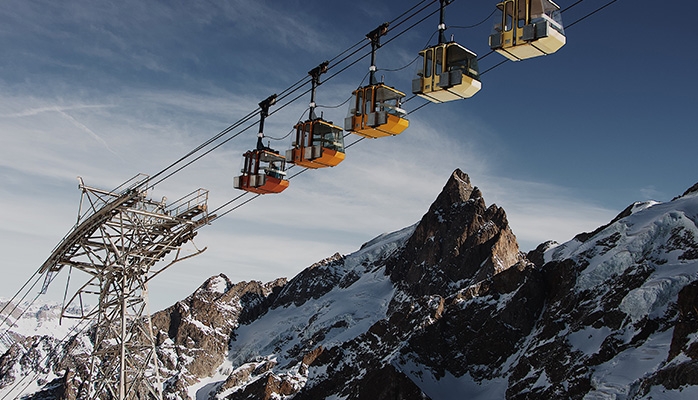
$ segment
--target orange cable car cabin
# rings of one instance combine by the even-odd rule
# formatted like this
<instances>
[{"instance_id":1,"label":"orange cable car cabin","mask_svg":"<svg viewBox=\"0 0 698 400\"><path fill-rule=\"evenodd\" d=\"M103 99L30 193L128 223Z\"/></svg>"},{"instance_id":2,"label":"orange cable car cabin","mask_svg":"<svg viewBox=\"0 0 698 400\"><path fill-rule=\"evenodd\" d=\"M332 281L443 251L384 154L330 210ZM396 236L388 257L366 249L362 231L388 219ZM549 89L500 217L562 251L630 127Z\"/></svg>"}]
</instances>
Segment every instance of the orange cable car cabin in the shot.
<instances>
[{"instance_id":1,"label":"orange cable car cabin","mask_svg":"<svg viewBox=\"0 0 698 400\"><path fill-rule=\"evenodd\" d=\"M304 122L300 122L294 126L296 134L295 139L292 143L292 148L286 151L286 161L304 167L314 169L336 166L344 160L345 155L343 129L315 115L315 96L316 88L320 83L319 79L320 75L326 72L330 61L326 61L307 73L312 77L311 99L309 112L310 118Z\"/></svg>"},{"instance_id":2,"label":"orange cable car cabin","mask_svg":"<svg viewBox=\"0 0 698 400\"><path fill-rule=\"evenodd\" d=\"M242 175L234 177L233 182L234 188L239 189L258 194L279 193L283 191L289 186L289 182L286 178L285 165L286 159L276 151L264 145L262 140L264 136L264 125L265 119L269 114L269 107L275 103L278 95L274 94L258 104L261 108L260 115L259 131L256 149L248 151L244 154L244 162L242 170Z\"/></svg>"},{"instance_id":3,"label":"orange cable car cabin","mask_svg":"<svg viewBox=\"0 0 698 400\"><path fill-rule=\"evenodd\" d=\"M497 7L501 13L501 21L495 25L493 32L489 37L489 44L491 49L501 54L512 61L516 61L554 53L565 45L566 41L559 6L551 0L506 0L499 3Z\"/></svg>"},{"instance_id":4,"label":"orange cable car cabin","mask_svg":"<svg viewBox=\"0 0 698 400\"><path fill-rule=\"evenodd\" d=\"M286 159L287 161L300 166L313 169L328 167L334 167L343 161L345 157L343 132L341 128L320 118L316 118L299 123L295 125L296 136L292 148L286 151Z\"/></svg>"},{"instance_id":5,"label":"orange cable car cabin","mask_svg":"<svg viewBox=\"0 0 698 400\"><path fill-rule=\"evenodd\" d=\"M380 37L386 35L388 31L389 22L385 22L365 36L371 41L372 48L371 53L371 65L369 69L369 85L365 86L353 91L348 115L344 120L344 129L365 138L375 138L398 135L408 127L409 122L406 118L406 112L400 106L405 94L392 87L386 85L382 82L378 82L375 76L377 69L375 60L377 50L380 46Z\"/></svg>"},{"instance_id":6,"label":"orange cable car cabin","mask_svg":"<svg viewBox=\"0 0 698 400\"><path fill-rule=\"evenodd\" d=\"M399 135L409 126L409 122L406 118L406 112L400 108L401 102L405 95L399 91L382 83L361 87L353 92L349 114L345 119L344 128L348 131L367 138L375 138Z\"/></svg>"},{"instance_id":7,"label":"orange cable car cabin","mask_svg":"<svg viewBox=\"0 0 698 400\"><path fill-rule=\"evenodd\" d=\"M254 193L260 194L279 193L283 191L289 186L289 182L286 178L285 166L286 160L280 154L267 150L256 149L248 151L244 154L244 165L242 171L242 175L234 177L233 184L234 188L243 190Z\"/></svg>"}]
</instances>

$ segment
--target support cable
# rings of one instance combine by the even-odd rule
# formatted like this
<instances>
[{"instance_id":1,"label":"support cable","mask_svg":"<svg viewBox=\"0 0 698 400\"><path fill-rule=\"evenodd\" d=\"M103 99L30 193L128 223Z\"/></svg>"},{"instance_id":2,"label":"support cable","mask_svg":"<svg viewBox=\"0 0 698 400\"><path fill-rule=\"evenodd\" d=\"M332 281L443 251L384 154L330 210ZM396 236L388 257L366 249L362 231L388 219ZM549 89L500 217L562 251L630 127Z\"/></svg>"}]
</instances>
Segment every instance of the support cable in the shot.
<instances>
[{"instance_id":1,"label":"support cable","mask_svg":"<svg viewBox=\"0 0 698 400\"><path fill-rule=\"evenodd\" d=\"M183 161L242 125L254 117L259 111L255 110L201 144L176 161L154 175L151 179L159 177L172 168ZM255 125L249 125L193 160L162 178L154 183L148 185L155 186L191 164L239 135ZM618 0L611 0L611 1L578 19L567 26L569 28L609 6ZM400 36L428 18L435 14L438 10L424 17L385 42L385 45ZM301 86L305 84L308 79L303 78L280 93L287 95L297 90ZM23 286L15 296L6 304L5 304L0 312L4 312L22 291L30 284L31 280L35 278L38 273L38 270ZM397 21L417 8L429 0L422 0L403 13L392 22ZM391 30L407 21L425 10L429 5L423 7L395 26ZM500 66L508 60L504 60L480 74L482 75ZM300 95L289 102L276 109L275 112L302 97L307 92ZM353 46L336 56L333 60L337 59L358 45L362 41ZM242 196L238 196L217 209L219 210L239 199ZM345 61L368 44L364 44L359 50L355 51L349 56L343 58L338 63ZM563 10L564 11L568 10L581 3L584 0L579 0ZM348 68L346 67L326 79L327 80L336 76ZM430 103L428 102L411 111L412 114ZM353 62L349 67L368 56L368 52L366 55ZM38 280L36 280L29 289L30 292L37 284ZM480 61L489 54L489 53L479 58ZM22 301L26 298L27 294L25 294L20 301ZM8 315L3 322L7 321ZM16 304L13 311L17 308ZM405 101L406 102L415 96Z\"/></svg>"},{"instance_id":2,"label":"support cable","mask_svg":"<svg viewBox=\"0 0 698 400\"><path fill-rule=\"evenodd\" d=\"M75 337L85 332L92 324L84 324L84 326L80 327L86 320L81 320L70 329L51 351L48 352L35 364L40 365L47 361L48 358L55 355L55 349L66 344ZM36 378L43 374L47 376L51 374L52 367L50 365L46 373L35 371L31 374L24 375L21 379L13 383L12 387L5 394L0 400L4 400L18 388L25 380L29 379L20 390L20 396L16 396L13 398L19 398L29 386L36 383Z\"/></svg>"},{"instance_id":3,"label":"support cable","mask_svg":"<svg viewBox=\"0 0 698 400\"><path fill-rule=\"evenodd\" d=\"M600 7L575 21L566 27L566 29L607 7L618 0L611 0L610 2ZM393 40L398 36L403 34L439 11L437 10L412 25L384 43L386 44ZM225 211L221 214L217 215L216 219L228 214L260 196L261 195L257 195L252 198L245 201L244 203L237 205L233 208ZM481 76L509 61L508 59L504 59L504 60L480 73ZM428 105L433 104L432 102L426 101L426 102L409 112L409 114L412 114ZM231 204L238 199L246 194L246 193L226 203L216 210L220 210ZM568 10L582 2L584 0L579 0L564 10ZM348 68L347 67L332 75L325 80L326 81ZM478 62L494 52L495 51L490 51L490 52L479 58ZM289 180L307 170L307 168L290 177ZM351 144L344 147L348 148L365 138L362 138ZM403 104L418 96L414 95L403 102ZM360 60L368 56L368 53L359 59ZM359 61L358 60L351 64L352 65ZM348 57L342 60L345 61Z\"/></svg>"},{"instance_id":4,"label":"support cable","mask_svg":"<svg viewBox=\"0 0 698 400\"><path fill-rule=\"evenodd\" d=\"M151 183L149 183L147 188L151 188L169 178L175 174L201 158L201 156L168 174L156 181L152 181L165 173L223 137L258 114L259 107L236 122L201 144L151 177ZM309 82L309 78L303 78L280 93L278 100L281 100L296 91ZM392 21L397 21L428 0L422 0ZM363 42L363 40L343 51L331 60L336 60ZM348 59L366 46L364 45L347 56L339 60L334 64L338 64ZM411 15L404 21L398 23L398 25L413 17L427 7L423 8ZM237 133L223 143L225 143L250 128L245 128L244 130ZM290 101L286 105L290 104L307 93L307 91ZM331 76L335 76L355 64L357 61ZM210 150L203 154L209 154ZM220 147L218 144L214 149Z\"/></svg>"},{"instance_id":5,"label":"support cable","mask_svg":"<svg viewBox=\"0 0 698 400\"><path fill-rule=\"evenodd\" d=\"M241 126L257 115L260 109L256 109L239 120L193 149L183 156L154 175L151 179L161 177L168 171ZM225 140L162 178L154 183L148 183L148 187L153 187L180 171L224 144L256 125L252 124L235 133ZM24 301L28 294L38 283L38 269L8 303L4 305L0 313L4 312L28 286L33 279L37 278L22 297L19 302ZM606 8L619 0L612 0L566 26L566 30ZM308 78L303 78L282 92L282 96L287 97L308 83ZM211 222L236 210L261 195L254 196L214 217ZM437 12L437 10L407 28L387 41L385 45L405 33ZM365 58L369 55L366 54L327 78L328 80L336 76ZM218 207L215 211L220 211L248 194L244 193ZM336 63L332 67L347 60L367 46L367 43ZM423 0L394 20L398 20L428 0ZM424 10L429 6L425 6L397 25L398 27ZM483 75L509 61L505 60L489 68L479 75ZM76 324L60 343L75 336L72 331L81 324ZM333 58L335 60L343 56L362 42L356 44ZM294 102L307 93L307 91L278 108L274 112ZM19 305L14 305L13 310L9 312L2 323L6 323L9 317ZM579 0L563 10L569 10L584 1ZM432 102L427 102L410 112L414 113ZM288 178L292 179L308 170L306 168ZM351 147L364 139L363 137L345 147ZM494 52L491 51L479 58L480 61ZM83 333L87 327L83 327L77 334ZM9 329L0 336L1 337L8 335ZM484 21L472 26L481 25ZM38 296L31 303L35 302ZM44 358L48 357L48 353Z\"/></svg>"}]
</instances>

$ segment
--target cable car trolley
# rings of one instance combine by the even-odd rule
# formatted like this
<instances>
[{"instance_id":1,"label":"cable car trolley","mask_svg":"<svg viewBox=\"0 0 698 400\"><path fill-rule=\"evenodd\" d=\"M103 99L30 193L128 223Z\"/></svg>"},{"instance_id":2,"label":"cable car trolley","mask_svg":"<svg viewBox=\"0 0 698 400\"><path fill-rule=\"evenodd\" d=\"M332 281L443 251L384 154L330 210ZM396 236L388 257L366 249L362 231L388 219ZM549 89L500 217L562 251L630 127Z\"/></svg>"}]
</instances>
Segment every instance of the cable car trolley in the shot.
<instances>
[{"instance_id":1,"label":"cable car trolley","mask_svg":"<svg viewBox=\"0 0 698 400\"><path fill-rule=\"evenodd\" d=\"M439 103L471 97L481 89L481 84L476 54L468 49L453 41L446 42L444 33L446 26L444 22L445 6L449 4L454 0L441 0L441 14L439 28L439 44L420 51L419 55L423 61L418 73L418 77L412 81L412 93L435 103Z\"/></svg>"},{"instance_id":2,"label":"cable car trolley","mask_svg":"<svg viewBox=\"0 0 698 400\"><path fill-rule=\"evenodd\" d=\"M352 97L349 112L344 123L344 129L358 135L369 138L376 138L397 135L401 133L409 126L409 122L406 118L406 112L400 106L405 94L376 80L375 75L376 70L375 59L376 50L380 47L380 37L386 34L389 23L386 22L365 36L371 41L372 46L369 84L352 92Z\"/></svg>"},{"instance_id":3,"label":"cable car trolley","mask_svg":"<svg viewBox=\"0 0 698 400\"><path fill-rule=\"evenodd\" d=\"M348 131L367 138L375 138L399 135L409 126L409 122L406 118L406 112L400 108L400 103L405 94L393 88L382 83L378 83L355 90L352 94L352 103L344 128Z\"/></svg>"},{"instance_id":4,"label":"cable car trolley","mask_svg":"<svg viewBox=\"0 0 698 400\"><path fill-rule=\"evenodd\" d=\"M316 88L319 84L319 76L327 71L328 61L326 61L308 73L312 78L312 85L310 109L310 119L295 125L296 136L292 144L292 148L286 151L286 161L304 167L314 169L328 167L334 167L344 160L345 156L343 129L315 115L315 94Z\"/></svg>"},{"instance_id":5,"label":"cable car trolley","mask_svg":"<svg viewBox=\"0 0 698 400\"><path fill-rule=\"evenodd\" d=\"M283 191L289 186L289 182L286 178L286 174L285 169L286 159L276 151L264 145L262 140L264 136L264 120L268 115L269 107L275 103L277 95L273 95L260 103L261 111L260 126L256 149L248 151L244 154L244 162L242 170L242 175L234 177L233 182L234 188L239 189L258 194L279 193Z\"/></svg>"},{"instance_id":6,"label":"cable car trolley","mask_svg":"<svg viewBox=\"0 0 698 400\"><path fill-rule=\"evenodd\" d=\"M248 151L244 154L244 166L242 170L242 175L234 177L233 187L242 190L259 194L279 193L283 191L289 186L289 182L286 178L285 166L286 158L273 151L256 149Z\"/></svg>"},{"instance_id":7,"label":"cable car trolley","mask_svg":"<svg viewBox=\"0 0 698 400\"><path fill-rule=\"evenodd\" d=\"M489 37L489 44L492 49L513 61L517 61L553 53L560 49L566 42L559 5L550 0L506 0L499 3L497 7L501 13L501 21L494 26L493 32Z\"/></svg>"}]
</instances>

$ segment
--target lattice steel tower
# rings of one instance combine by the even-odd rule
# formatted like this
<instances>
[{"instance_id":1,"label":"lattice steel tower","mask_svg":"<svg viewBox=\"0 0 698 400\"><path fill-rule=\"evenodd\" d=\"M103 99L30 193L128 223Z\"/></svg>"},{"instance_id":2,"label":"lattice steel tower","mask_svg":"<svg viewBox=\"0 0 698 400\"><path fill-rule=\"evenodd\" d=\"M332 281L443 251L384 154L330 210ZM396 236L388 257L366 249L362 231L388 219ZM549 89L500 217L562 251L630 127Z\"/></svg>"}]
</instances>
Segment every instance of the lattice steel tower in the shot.
<instances>
[{"instance_id":1,"label":"lattice steel tower","mask_svg":"<svg viewBox=\"0 0 698 400\"><path fill-rule=\"evenodd\" d=\"M138 175L114 190L106 191L85 186L81 178L79 186L82 193L77 223L55 249L40 270L44 277L44 293L58 272L66 269L68 273L62 317L87 319L93 321L92 336L93 349L87 386L89 399L162 399L162 389L148 303L147 285L150 280L173 264L201 253L206 249L196 249L187 254L182 254L181 246L195 237L198 228L209 221L207 210L208 191L200 189L168 205L165 198L157 202L147 198L148 176ZM77 277L70 278L74 269L83 272Z\"/></svg>"}]
</instances>

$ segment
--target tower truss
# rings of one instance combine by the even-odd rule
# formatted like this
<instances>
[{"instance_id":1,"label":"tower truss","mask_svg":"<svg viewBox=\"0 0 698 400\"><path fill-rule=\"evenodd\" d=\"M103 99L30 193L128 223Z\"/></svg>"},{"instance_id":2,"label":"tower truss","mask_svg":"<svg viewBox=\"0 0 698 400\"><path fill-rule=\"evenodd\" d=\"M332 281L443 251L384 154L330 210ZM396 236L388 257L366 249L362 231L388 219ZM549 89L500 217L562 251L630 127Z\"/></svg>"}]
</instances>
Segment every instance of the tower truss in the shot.
<instances>
[{"instance_id":1,"label":"tower truss","mask_svg":"<svg viewBox=\"0 0 698 400\"><path fill-rule=\"evenodd\" d=\"M199 189L170 204L166 200L156 201L147 198L148 176L138 175L114 190L106 191L86 186L80 177L79 188L82 192L77 224L58 245L40 269L44 277L43 292L62 270L68 271L62 317L86 319L93 323L91 334L93 349L88 382L89 399L162 399L162 385L158 371L158 364L148 303L147 283L173 264L199 254L206 249L196 249L183 255L182 245L193 240L199 228L210 220L207 210L208 191Z\"/></svg>"}]
</instances>

